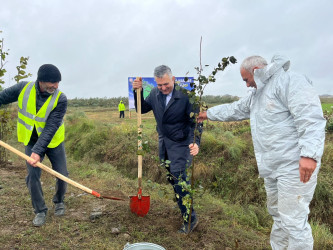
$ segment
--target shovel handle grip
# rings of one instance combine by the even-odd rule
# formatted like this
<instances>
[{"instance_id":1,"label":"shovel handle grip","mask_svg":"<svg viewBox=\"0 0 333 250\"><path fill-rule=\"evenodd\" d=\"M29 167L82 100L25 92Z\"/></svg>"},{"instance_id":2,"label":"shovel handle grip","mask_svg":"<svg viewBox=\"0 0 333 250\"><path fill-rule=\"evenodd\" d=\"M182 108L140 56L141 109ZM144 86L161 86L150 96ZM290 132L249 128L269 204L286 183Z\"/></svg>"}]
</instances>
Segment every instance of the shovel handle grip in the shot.
<instances>
[{"instance_id":1,"label":"shovel handle grip","mask_svg":"<svg viewBox=\"0 0 333 250\"><path fill-rule=\"evenodd\" d=\"M97 192L90 189L78 183L59 173L50 168L43 164L39 162L36 165L43 170L60 179L82 190L99 198L102 196ZM6 143L0 140L0 145L14 153L24 159L28 161L29 160L33 160L32 158L23 153L16 149L12 147Z\"/></svg>"}]
</instances>

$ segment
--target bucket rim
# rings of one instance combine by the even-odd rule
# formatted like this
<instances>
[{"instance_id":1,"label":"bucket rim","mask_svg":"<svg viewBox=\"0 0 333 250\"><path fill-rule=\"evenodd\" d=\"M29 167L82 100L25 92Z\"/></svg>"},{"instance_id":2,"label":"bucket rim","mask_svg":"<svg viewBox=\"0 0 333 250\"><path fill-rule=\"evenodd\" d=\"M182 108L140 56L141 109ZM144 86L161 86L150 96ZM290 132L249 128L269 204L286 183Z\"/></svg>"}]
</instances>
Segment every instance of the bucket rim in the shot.
<instances>
[{"instance_id":1,"label":"bucket rim","mask_svg":"<svg viewBox=\"0 0 333 250\"><path fill-rule=\"evenodd\" d=\"M161 250L166 250L165 248L157 244L149 242L138 242L130 244L129 242L124 246L124 250L129 249L129 247L145 246L156 247Z\"/></svg>"}]
</instances>

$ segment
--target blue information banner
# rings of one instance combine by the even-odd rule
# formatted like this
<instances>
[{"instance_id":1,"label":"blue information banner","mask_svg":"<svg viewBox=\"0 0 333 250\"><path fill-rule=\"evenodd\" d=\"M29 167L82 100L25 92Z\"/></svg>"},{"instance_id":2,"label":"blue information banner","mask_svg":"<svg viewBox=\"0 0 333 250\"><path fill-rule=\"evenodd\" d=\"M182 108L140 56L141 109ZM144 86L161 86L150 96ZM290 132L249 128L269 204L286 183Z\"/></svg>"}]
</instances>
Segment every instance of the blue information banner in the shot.
<instances>
[{"instance_id":1,"label":"blue information banner","mask_svg":"<svg viewBox=\"0 0 333 250\"><path fill-rule=\"evenodd\" d=\"M157 84L154 78L155 77L142 77L143 93L144 98L146 98L149 94L151 90L155 87L157 87ZM136 77L128 77L128 81L129 99L129 109L135 109L134 98L133 93L133 89L132 84ZM180 86L186 89L190 90L192 89L190 85L191 82L193 82L194 77L187 77L188 79L189 80L185 82L185 77L175 77L175 82Z\"/></svg>"}]
</instances>

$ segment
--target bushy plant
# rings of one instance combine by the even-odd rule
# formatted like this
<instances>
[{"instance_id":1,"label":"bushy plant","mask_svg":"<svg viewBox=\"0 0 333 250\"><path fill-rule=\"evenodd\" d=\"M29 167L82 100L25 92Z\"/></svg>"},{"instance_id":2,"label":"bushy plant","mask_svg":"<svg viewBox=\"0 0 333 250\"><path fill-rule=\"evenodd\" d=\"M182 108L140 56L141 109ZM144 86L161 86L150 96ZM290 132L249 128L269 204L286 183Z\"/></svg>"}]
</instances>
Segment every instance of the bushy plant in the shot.
<instances>
[{"instance_id":1,"label":"bushy plant","mask_svg":"<svg viewBox=\"0 0 333 250\"><path fill-rule=\"evenodd\" d=\"M324 118L325 118L327 122L326 127L326 131L330 133L333 133L333 113L331 111L325 110L324 111Z\"/></svg>"},{"instance_id":2,"label":"bushy plant","mask_svg":"<svg viewBox=\"0 0 333 250\"><path fill-rule=\"evenodd\" d=\"M333 180L332 176L333 170L333 134L328 134L327 132L326 137L324 153L322 158L320 170L318 176L317 186L314 195L313 199L310 205L311 208L310 219L314 220L321 223L324 223L330 226L333 231L333 223L332 225L333 217L333 209L332 211L333 203L333 196L332 192L333 188Z\"/></svg>"},{"instance_id":3,"label":"bushy plant","mask_svg":"<svg viewBox=\"0 0 333 250\"><path fill-rule=\"evenodd\" d=\"M333 133L333 119L330 119L327 123L326 129L329 133Z\"/></svg>"},{"instance_id":4,"label":"bushy plant","mask_svg":"<svg viewBox=\"0 0 333 250\"><path fill-rule=\"evenodd\" d=\"M7 108L7 105L1 107L0 114L0 140L5 140L10 136L12 131L13 131L14 127L13 123L10 118L10 113ZM2 90L2 86L1 85L5 83L4 79L3 78L6 72L7 72L5 68L4 67L6 63L6 59L9 54L9 50L4 49L4 40L2 37L0 40L0 91ZM14 76L15 81L18 82L22 79L29 77L31 74L25 71L29 57L21 57L20 60L20 65L16 67L18 72L16 76ZM7 152L2 146L0 149L0 163L4 163L7 162ZM1 29L0 33L2 33Z\"/></svg>"},{"instance_id":5,"label":"bushy plant","mask_svg":"<svg viewBox=\"0 0 333 250\"><path fill-rule=\"evenodd\" d=\"M314 249L333 249L333 237L328 226L324 224L320 224L316 222L312 222L311 225L312 230L313 234L314 242Z\"/></svg>"},{"instance_id":6,"label":"bushy plant","mask_svg":"<svg viewBox=\"0 0 333 250\"><path fill-rule=\"evenodd\" d=\"M79 117L81 113L74 113L69 120L72 120L66 126L66 145L68 154L76 160L84 160L88 162L106 162L116 166L125 176L132 178L136 178L137 174L137 166L135 154L133 153L137 151L137 142L134 138L137 136L136 125L122 124L118 126L111 126L91 120L84 116ZM144 153L146 154L143 164L147 170L147 177L154 179L159 178L159 173L157 171L158 160L154 156L158 155L157 150L157 137L155 130L153 135L145 135L144 138L153 138L143 142Z\"/></svg>"}]
</instances>

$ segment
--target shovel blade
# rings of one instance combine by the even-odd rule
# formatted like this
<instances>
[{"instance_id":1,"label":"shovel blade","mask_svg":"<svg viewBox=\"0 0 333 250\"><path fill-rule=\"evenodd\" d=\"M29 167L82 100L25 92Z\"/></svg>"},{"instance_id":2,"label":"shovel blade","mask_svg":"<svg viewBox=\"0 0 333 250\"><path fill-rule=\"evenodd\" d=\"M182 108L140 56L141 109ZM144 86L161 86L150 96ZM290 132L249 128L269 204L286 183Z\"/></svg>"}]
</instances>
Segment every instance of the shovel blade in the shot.
<instances>
[{"instance_id":1,"label":"shovel blade","mask_svg":"<svg viewBox=\"0 0 333 250\"><path fill-rule=\"evenodd\" d=\"M130 206L131 212L136 214L141 217L143 217L149 212L150 206L150 196L141 196L141 198L138 197L140 196L131 196L130 199Z\"/></svg>"}]
</instances>

